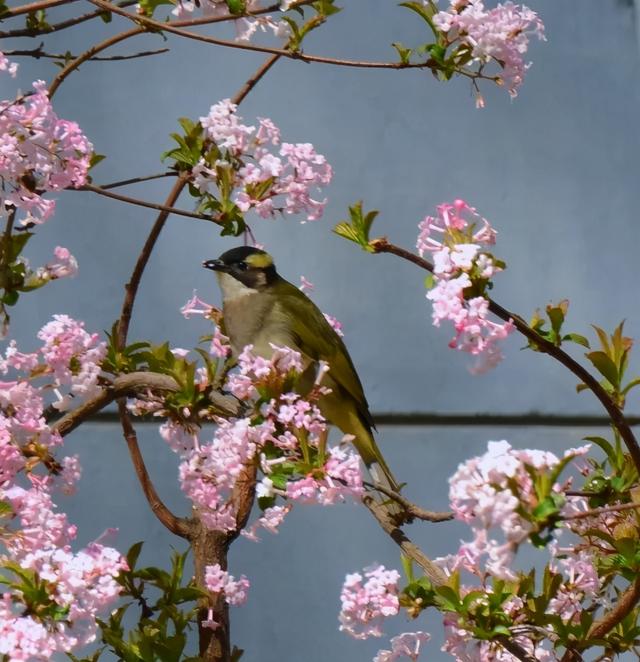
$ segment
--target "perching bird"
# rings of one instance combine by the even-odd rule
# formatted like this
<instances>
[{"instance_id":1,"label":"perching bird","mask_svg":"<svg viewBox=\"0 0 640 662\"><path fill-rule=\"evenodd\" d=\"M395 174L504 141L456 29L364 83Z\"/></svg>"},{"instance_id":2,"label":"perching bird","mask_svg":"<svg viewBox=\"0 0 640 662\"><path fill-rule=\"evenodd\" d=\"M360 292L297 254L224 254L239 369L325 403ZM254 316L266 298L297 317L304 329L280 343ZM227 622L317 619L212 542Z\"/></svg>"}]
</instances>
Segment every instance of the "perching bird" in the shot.
<instances>
[{"instance_id":1,"label":"perching bird","mask_svg":"<svg viewBox=\"0 0 640 662\"><path fill-rule=\"evenodd\" d=\"M234 356L238 356L246 345L252 344L255 353L266 358L271 357L273 350L270 343L291 348L301 353L309 368L303 375L299 389L303 394L311 388L319 361L325 361L330 367L321 384L331 389L331 393L321 397L318 404L325 418L344 432L355 436L353 442L374 480L395 491L399 488L375 442L372 431L375 427L360 380L344 343L314 303L299 289L278 275L271 255L260 249L244 246L225 251L218 259L204 261L203 266L216 272L223 298L223 311L225 330L229 338Z\"/></svg>"}]
</instances>

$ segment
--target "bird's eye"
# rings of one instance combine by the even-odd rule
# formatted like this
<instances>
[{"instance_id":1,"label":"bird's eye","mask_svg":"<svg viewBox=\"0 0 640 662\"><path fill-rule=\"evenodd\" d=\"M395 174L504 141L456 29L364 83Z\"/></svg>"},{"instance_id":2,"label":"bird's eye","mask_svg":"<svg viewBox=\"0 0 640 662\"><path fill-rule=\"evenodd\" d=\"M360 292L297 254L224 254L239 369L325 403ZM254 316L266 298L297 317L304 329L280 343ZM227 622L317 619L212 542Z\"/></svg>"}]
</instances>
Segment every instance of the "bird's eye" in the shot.
<instances>
[{"instance_id":1,"label":"bird's eye","mask_svg":"<svg viewBox=\"0 0 640 662\"><path fill-rule=\"evenodd\" d=\"M243 271L247 270L248 266L245 262L239 262L236 264L236 268L241 271Z\"/></svg>"}]
</instances>

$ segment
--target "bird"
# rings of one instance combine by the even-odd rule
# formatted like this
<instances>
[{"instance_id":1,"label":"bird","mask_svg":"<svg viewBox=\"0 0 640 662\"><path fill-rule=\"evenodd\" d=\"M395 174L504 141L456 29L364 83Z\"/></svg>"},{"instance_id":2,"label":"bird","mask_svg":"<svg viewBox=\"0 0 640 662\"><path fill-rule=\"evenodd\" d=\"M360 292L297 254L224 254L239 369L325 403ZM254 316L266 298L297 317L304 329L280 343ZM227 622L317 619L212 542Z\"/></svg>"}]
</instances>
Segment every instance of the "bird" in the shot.
<instances>
[{"instance_id":1,"label":"bird","mask_svg":"<svg viewBox=\"0 0 640 662\"><path fill-rule=\"evenodd\" d=\"M354 435L353 443L375 482L396 493L400 488L377 445L373 433L375 426L361 382L344 342L319 309L300 289L279 275L272 256L263 250L248 245L227 250L219 258L203 261L203 266L215 272L222 295L224 330L229 339L233 356L237 357L247 345L253 345L253 353L268 359L273 355L272 345L288 347L300 353L306 367L296 389L302 394L308 392L313 384L321 360L328 364L328 371L322 379L321 385L330 389L330 393L321 396L317 404L323 416L345 434Z\"/></svg>"}]
</instances>

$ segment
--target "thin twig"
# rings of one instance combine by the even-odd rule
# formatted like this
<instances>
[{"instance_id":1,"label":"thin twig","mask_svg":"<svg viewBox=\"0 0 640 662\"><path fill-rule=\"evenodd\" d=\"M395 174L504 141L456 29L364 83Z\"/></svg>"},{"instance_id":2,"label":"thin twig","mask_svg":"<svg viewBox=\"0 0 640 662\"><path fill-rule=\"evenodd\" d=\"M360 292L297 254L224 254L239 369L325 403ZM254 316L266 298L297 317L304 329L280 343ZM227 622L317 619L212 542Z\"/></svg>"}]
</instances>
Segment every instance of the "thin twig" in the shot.
<instances>
[{"instance_id":1,"label":"thin twig","mask_svg":"<svg viewBox=\"0 0 640 662\"><path fill-rule=\"evenodd\" d=\"M95 45L67 64L56 76L53 80L49 88L49 98L52 98L56 91L65 79L75 70L81 65L99 53L114 45L134 36L146 32L145 27L137 27L121 33L114 35Z\"/></svg>"},{"instance_id":2,"label":"thin twig","mask_svg":"<svg viewBox=\"0 0 640 662\"><path fill-rule=\"evenodd\" d=\"M125 186L137 183L168 177L174 177L178 175L178 171L169 171L152 175L136 177L100 185L97 187L102 191Z\"/></svg>"},{"instance_id":3,"label":"thin twig","mask_svg":"<svg viewBox=\"0 0 640 662\"><path fill-rule=\"evenodd\" d=\"M424 509L420 507L396 492L377 482L371 483L365 482L364 486L374 489L395 501L403 507L407 514L414 518L435 523L453 520L454 516L452 512L437 512Z\"/></svg>"},{"instance_id":4,"label":"thin twig","mask_svg":"<svg viewBox=\"0 0 640 662\"><path fill-rule=\"evenodd\" d=\"M52 424L51 429L62 436L66 436L89 418L106 407L118 398L150 392L177 392L180 387L173 377L169 375L143 371L139 371L121 375L115 378L112 384L104 388L94 397L67 413ZM213 391L209 396L210 402L221 416L234 417L241 415L242 408L239 402L231 396Z\"/></svg>"},{"instance_id":5,"label":"thin twig","mask_svg":"<svg viewBox=\"0 0 640 662\"><path fill-rule=\"evenodd\" d=\"M382 528L401 549L405 555L417 563L424 571L434 585L443 585L447 580L445 573L423 553L421 549L407 537L403 531L397 526L387 508L370 495L365 495L362 500L364 504L369 510L378 522Z\"/></svg>"},{"instance_id":6,"label":"thin twig","mask_svg":"<svg viewBox=\"0 0 640 662\"><path fill-rule=\"evenodd\" d=\"M620 504L588 510L575 514L563 516L558 519L566 521L585 519L592 517L596 517L602 514L621 511L631 510L640 508L640 503L628 503L624 504Z\"/></svg>"},{"instance_id":7,"label":"thin twig","mask_svg":"<svg viewBox=\"0 0 640 662\"><path fill-rule=\"evenodd\" d=\"M78 57L69 53L59 54L45 52L43 49L44 44L40 44L39 48L24 50L13 50L3 51L3 55L14 57L22 56L27 57L61 60L65 61L68 60L78 59ZM117 55L104 57L98 56L91 57L86 61L119 61L128 60L161 54L169 52L170 48L163 48L161 49L143 51L126 55Z\"/></svg>"},{"instance_id":8,"label":"thin twig","mask_svg":"<svg viewBox=\"0 0 640 662\"><path fill-rule=\"evenodd\" d=\"M189 173L181 173L171 190L162 208L138 257L129 281L125 286L125 295L118 323L117 343L120 348L125 347L133 308L138 289L145 269L158 238L175 203L186 184L190 175ZM116 196L111 192L108 196Z\"/></svg>"},{"instance_id":9,"label":"thin twig","mask_svg":"<svg viewBox=\"0 0 640 662\"><path fill-rule=\"evenodd\" d=\"M100 9L99 10L90 12L80 16L65 20L55 24L51 24L40 28L27 28L17 29L0 33L0 38L29 37L34 37L60 31L70 27L73 27L82 23L99 17L105 14L104 10ZM125 1L117 3L119 7L125 8L137 4L138 0L125 0Z\"/></svg>"},{"instance_id":10,"label":"thin twig","mask_svg":"<svg viewBox=\"0 0 640 662\"><path fill-rule=\"evenodd\" d=\"M541 351L547 353L558 361L584 382L605 408L614 426L623 438L638 472L640 472L640 448L634 434L621 409L615 404L601 385L587 370L563 350L541 336L520 317L512 313L492 300L488 298L490 311L504 321L511 321L517 330ZM376 253L390 253L409 261L423 269L433 273L433 265L426 260L400 247L390 243L385 237L371 240L370 245Z\"/></svg>"},{"instance_id":11,"label":"thin twig","mask_svg":"<svg viewBox=\"0 0 640 662\"><path fill-rule=\"evenodd\" d=\"M321 63L349 67L385 69L411 69L432 68L436 66L428 62L416 63L365 61L359 61L304 54L300 52L214 38L174 27L171 23L165 23L139 15L134 15L115 6L104 0L88 0L94 4L106 10L111 11L139 24L146 25L157 31L168 32L186 38L205 43L237 49L276 55L305 62Z\"/></svg>"},{"instance_id":12,"label":"thin twig","mask_svg":"<svg viewBox=\"0 0 640 662\"><path fill-rule=\"evenodd\" d=\"M152 511L161 523L170 531L181 538L189 539L191 528L187 519L178 517L172 513L160 498L150 478L140 451L136 433L131 422L129 414L126 408L126 399L118 399L118 405L119 413L124 436L127 443L133 466L143 491Z\"/></svg>"},{"instance_id":13,"label":"thin twig","mask_svg":"<svg viewBox=\"0 0 640 662\"><path fill-rule=\"evenodd\" d=\"M129 196L111 192L90 184L86 184L76 189L71 188L67 190L89 191L109 198L130 204L163 212L163 213L170 214L212 222L221 225L222 221L215 216L182 210L170 205L153 203Z\"/></svg>"},{"instance_id":14,"label":"thin twig","mask_svg":"<svg viewBox=\"0 0 640 662\"><path fill-rule=\"evenodd\" d=\"M78 0L39 0L41 1L31 3L13 8L6 9L2 14L2 21L12 17L43 10L65 4L70 4Z\"/></svg>"},{"instance_id":15,"label":"thin twig","mask_svg":"<svg viewBox=\"0 0 640 662\"><path fill-rule=\"evenodd\" d=\"M232 103L239 105L253 89L260 80L280 58L280 55L275 55L265 59L264 63L259 67L253 75L249 78L232 99Z\"/></svg>"}]
</instances>

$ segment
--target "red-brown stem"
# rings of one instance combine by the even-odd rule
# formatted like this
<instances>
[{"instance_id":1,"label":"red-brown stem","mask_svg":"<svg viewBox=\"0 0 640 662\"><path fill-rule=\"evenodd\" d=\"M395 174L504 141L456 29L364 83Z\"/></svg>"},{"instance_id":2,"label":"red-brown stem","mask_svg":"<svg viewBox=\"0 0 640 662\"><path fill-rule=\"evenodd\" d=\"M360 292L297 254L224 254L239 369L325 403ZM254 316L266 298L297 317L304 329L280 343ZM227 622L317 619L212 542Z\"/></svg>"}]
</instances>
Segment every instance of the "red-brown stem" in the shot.
<instances>
[{"instance_id":1,"label":"red-brown stem","mask_svg":"<svg viewBox=\"0 0 640 662\"><path fill-rule=\"evenodd\" d=\"M4 55L10 57L32 57L36 59L42 58L59 60L74 59L78 57L69 54L59 53L51 53L43 51L42 44L37 48L33 49L21 49L3 51ZM169 52L168 48L143 51L124 55L104 56L106 57L96 56L90 57L89 61L111 62L116 61L123 61L152 56Z\"/></svg>"},{"instance_id":2,"label":"red-brown stem","mask_svg":"<svg viewBox=\"0 0 640 662\"><path fill-rule=\"evenodd\" d=\"M10 8L2 14L2 19L5 20L9 18L27 13L35 12L65 4L71 4L78 0L40 0L39 2L35 2L13 8Z\"/></svg>"},{"instance_id":3,"label":"red-brown stem","mask_svg":"<svg viewBox=\"0 0 640 662\"><path fill-rule=\"evenodd\" d=\"M80 24L98 17L104 14L104 10L100 9L86 14L40 28L27 28L17 29L0 33L0 38L33 37L48 34L66 29ZM117 4L123 8L137 4L137 0L126 0Z\"/></svg>"},{"instance_id":4,"label":"red-brown stem","mask_svg":"<svg viewBox=\"0 0 640 662\"><path fill-rule=\"evenodd\" d=\"M428 63L379 62L373 61L359 61L304 54L300 52L236 42L228 40L219 39L174 27L171 23L165 23L146 17L135 15L121 9L104 0L88 0L105 10L118 14L134 22L151 27L155 30L168 32L186 38L205 43L237 49L270 54L307 62L330 64L338 66L384 69L404 69L431 68L435 66Z\"/></svg>"},{"instance_id":5,"label":"red-brown stem","mask_svg":"<svg viewBox=\"0 0 640 662\"><path fill-rule=\"evenodd\" d=\"M124 436L129 450L133 466L145 497L153 513L166 528L176 535L185 539L189 537L190 530L188 520L176 517L164 504L157 493L146 468L139 446L136 433L131 422L129 414L126 408L126 400L121 398L118 402L119 414Z\"/></svg>"},{"instance_id":6,"label":"red-brown stem","mask_svg":"<svg viewBox=\"0 0 640 662\"><path fill-rule=\"evenodd\" d=\"M112 192L91 184L86 184L76 189L67 189L71 190L89 191L105 197L130 204L163 212L168 215L172 214L185 217L212 222L221 225L221 221L215 217L210 215L200 214L179 209L170 205L153 203L129 196Z\"/></svg>"},{"instance_id":7,"label":"red-brown stem","mask_svg":"<svg viewBox=\"0 0 640 662\"><path fill-rule=\"evenodd\" d=\"M125 347L134 304L138 289L145 269L156 243L169 215L169 211L163 210L159 214L139 255L129 281L125 286L125 295L118 324L117 342L120 349ZM172 208L187 183L189 174L185 172L178 177L166 200L164 207Z\"/></svg>"},{"instance_id":8,"label":"red-brown stem","mask_svg":"<svg viewBox=\"0 0 640 662\"><path fill-rule=\"evenodd\" d=\"M56 76L53 80L49 88L49 98L52 98L59 87L66 78L83 63L89 60L98 53L103 51L112 46L136 35L146 32L145 27L137 27L115 35L93 46L76 58L68 63Z\"/></svg>"},{"instance_id":9,"label":"red-brown stem","mask_svg":"<svg viewBox=\"0 0 640 662\"><path fill-rule=\"evenodd\" d=\"M489 310L503 321L511 321L516 329L541 351L553 357L584 382L601 403L609 415L612 423L621 436L625 443L637 470L640 474L640 448L634 434L621 409L615 404L601 385L587 370L559 347L542 337L521 318L498 304L489 298ZM371 240L370 244L375 253L390 253L409 261L427 271L433 272L433 265L428 261L402 248L391 243L385 237Z\"/></svg>"}]
</instances>

